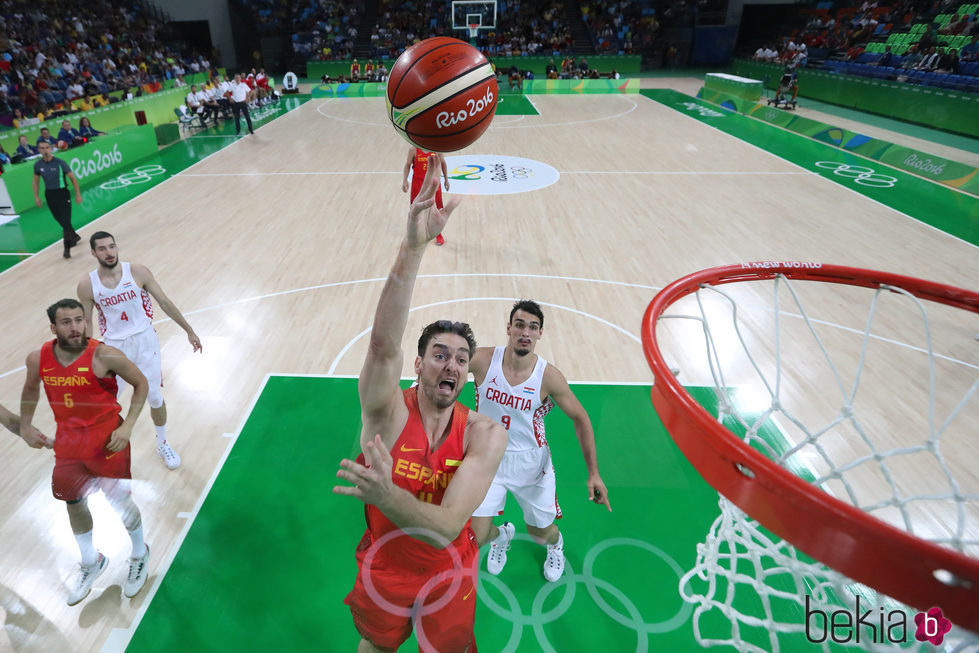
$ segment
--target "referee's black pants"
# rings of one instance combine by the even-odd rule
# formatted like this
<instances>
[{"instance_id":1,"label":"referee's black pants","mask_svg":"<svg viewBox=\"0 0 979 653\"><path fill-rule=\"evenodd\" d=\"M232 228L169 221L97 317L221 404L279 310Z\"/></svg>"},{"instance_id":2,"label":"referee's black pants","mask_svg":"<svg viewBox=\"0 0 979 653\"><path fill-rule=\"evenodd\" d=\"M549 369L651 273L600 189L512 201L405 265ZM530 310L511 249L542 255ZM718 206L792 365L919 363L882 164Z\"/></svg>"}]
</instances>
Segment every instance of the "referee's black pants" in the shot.
<instances>
[{"instance_id":1,"label":"referee's black pants","mask_svg":"<svg viewBox=\"0 0 979 653\"><path fill-rule=\"evenodd\" d=\"M80 238L73 228L71 222L71 194L68 188L61 188L59 189L45 190L45 198L49 208L54 218L63 229L64 246L66 250L70 249L77 241Z\"/></svg>"},{"instance_id":2,"label":"referee's black pants","mask_svg":"<svg viewBox=\"0 0 979 653\"><path fill-rule=\"evenodd\" d=\"M249 133L253 133L252 121L251 120L249 110L246 102L232 102L232 108L235 120L236 134L240 134L240 117L243 112L245 118Z\"/></svg>"}]
</instances>

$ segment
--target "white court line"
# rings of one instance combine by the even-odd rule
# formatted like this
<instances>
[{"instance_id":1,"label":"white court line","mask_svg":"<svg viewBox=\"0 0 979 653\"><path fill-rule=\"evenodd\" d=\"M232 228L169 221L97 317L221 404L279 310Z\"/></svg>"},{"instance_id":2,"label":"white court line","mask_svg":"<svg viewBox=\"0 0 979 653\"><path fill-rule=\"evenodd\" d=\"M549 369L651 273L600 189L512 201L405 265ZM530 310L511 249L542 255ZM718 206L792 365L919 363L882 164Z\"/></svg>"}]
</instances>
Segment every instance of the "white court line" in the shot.
<instances>
[{"instance_id":1,"label":"white court line","mask_svg":"<svg viewBox=\"0 0 979 653\"><path fill-rule=\"evenodd\" d=\"M606 175L668 175L697 176L722 175L739 176L766 175L797 176L813 174L811 172L761 171L710 171L706 172L696 171L618 171L614 170L594 171L558 171L561 174ZM400 172L390 171L291 171L289 172L254 172L232 173L202 173L180 174L181 177L254 177L277 176L333 176L354 175L358 176L373 175L400 175Z\"/></svg>"},{"instance_id":2,"label":"white court line","mask_svg":"<svg viewBox=\"0 0 979 653\"><path fill-rule=\"evenodd\" d=\"M592 314L562 305L538 301L540 305L562 310L590 318L614 329L641 344L641 339L622 327ZM457 303L480 301L503 301L511 303L520 299L512 297L469 297L467 298L458 298L431 303L410 308L409 314L418 310L439 306ZM332 375L341 360L357 341L372 331L373 325L370 325L347 343L336 356L328 369L327 374Z\"/></svg>"},{"instance_id":3,"label":"white court line","mask_svg":"<svg viewBox=\"0 0 979 653\"><path fill-rule=\"evenodd\" d=\"M0 256L31 256L34 254L30 252L0 252Z\"/></svg>"},{"instance_id":4,"label":"white court line","mask_svg":"<svg viewBox=\"0 0 979 653\"><path fill-rule=\"evenodd\" d=\"M202 491L192 511L188 514L181 530L171 547L166 559L156 570L156 575L152 586L147 589L143 602L128 628L114 628L109 634L100 653L124 653L138 626L151 604L173 562L199 513L202 506L233 448L248 418L251 414L271 375L266 374L241 419L238 427L217 464L212 474Z\"/></svg>"},{"instance_id":5,"label":"white court line","mask_svg":"<svg viewBox=\"0 0 979 653\"><path fill-rule=\"evenodd\" d=\"M594 171L587 171L580 170L576 171L559 171L561 175L568 174L603 175L662 175L666 176L673 175L695 175L699 176L722 175L742 176L763 175L793 175L797 176L813 174L809 172L763 171L618 171L614 170Z\"/></svg>"},{"instance_id":6,"label":"white court line","mask_svg":"<svg viewBox=\"0 0 979 653\"><path fill-rule=\"evenodd\" d=\"M500 124L492 123L489 129L512 129L529 128L560 127L612 120L622 117L634 111L640 105L624 95L617 94L613 97L620 97L631 104L631 108L616 114L590 119L586 119L561 122L536 122L532 124L518 125L507 122ZM355 124L377 127L387 127L389 122L369 122L343 118L324 112L321 109L334 100L339 98L330 98L315 108L317 113L329 119ZM538 107L534 103L534 108L542 115ZM353 100L358 98L343 98Z\"/></svg>"},{"instance_id":7,"label":"white court line","mask_svg":"<svg viewBox=\"0 0 979 653\"><path fill-rule=\"evenodd\" d=\"M803 170L828 183L856 194L863 199L869 201L896 213L902 217L929 228L945 236L949 237L978 249L979 245L975 245L965 240L931 225L866 195L843 183L822 175L790 160L771 153L763 148L724 131L708 123L701 121L694 117L667 104L648 98L651 102L655 102L696 123L704 126L726 136L797 168ZM788 134L808 140L813 140L793 132L750 116L744 116L762 124L776 127ZM874 161L847 149L847 153L855 154L868 161ZM881 162L875 161L890 169L899 170ZM744 115L725 109L724 110L737 115ZM906 174L912 174L902 170ZM917 174L912 176L917 178Z\"/></svg>"}]
</instances>

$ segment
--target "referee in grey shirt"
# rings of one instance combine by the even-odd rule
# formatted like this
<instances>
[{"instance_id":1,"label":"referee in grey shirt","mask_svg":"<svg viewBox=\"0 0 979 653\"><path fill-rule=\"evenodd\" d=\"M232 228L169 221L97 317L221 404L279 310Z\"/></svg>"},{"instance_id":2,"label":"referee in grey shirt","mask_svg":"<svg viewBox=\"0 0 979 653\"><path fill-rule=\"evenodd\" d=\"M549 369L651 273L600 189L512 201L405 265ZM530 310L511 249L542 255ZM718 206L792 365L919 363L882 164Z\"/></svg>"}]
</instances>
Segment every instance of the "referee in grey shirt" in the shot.
<instances>
[{"instance_id":1,"label":"referee in grey shirt","mask_svg":"<svg viewBox=\"0 0 979 653\"><path fill-rule=\"evenodd\" d=\"M45 198L55 220L62 226L64 242L64 258L70 258L70 248L79 243L81 238L71 226L71 199L66 180L70 180L74 188L76 203L81 204L82 200L77 179L66 162L53 156L50 144L42 140L37 146L42 158L36 161L34 165L33 188L35 203L38 207L42 206L39 194L39 181L43 176L45 187Z\"/></svg>"}]
</instances>

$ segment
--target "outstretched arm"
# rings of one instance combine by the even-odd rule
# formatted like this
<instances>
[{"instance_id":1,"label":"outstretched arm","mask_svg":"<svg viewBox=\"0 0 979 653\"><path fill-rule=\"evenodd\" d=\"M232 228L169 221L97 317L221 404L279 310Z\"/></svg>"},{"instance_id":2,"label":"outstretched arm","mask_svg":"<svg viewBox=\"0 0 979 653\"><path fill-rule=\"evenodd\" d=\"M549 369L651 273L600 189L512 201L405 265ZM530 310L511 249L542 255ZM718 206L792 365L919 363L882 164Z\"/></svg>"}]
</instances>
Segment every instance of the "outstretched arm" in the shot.
<instances>
[{"instance_id":1,"label":"outstretched arm","mask_svg":"<svg viewBox=\"0 0 979 653\"><path fill-rule=\"evenodd\" d=\"M161 309L185 331L194 352L202 351L202 346L199 338L180 311L164 292L148 268L142 265L132 264L131 269L137 284L146 290L157 302Z\"/></svg>"},{"instance_id":2,"label":"outstretched arm","mask_svg":"<svg viewBox=\"0 0 979 653\"><path fill-rule=\"evenodd\" d=\"M396 260L383 289L377 306L366 359L359 378L359 392L364 429L361 434L363 446L379 431L387 447L391 447L398 436L389 426L394 420L395 411L404 406L400 393L399 382L403 359L401 344L405 329L414 285L425 247L442 229L460 199L451 198L440 211L434 205L438 176L433 165L429 165L422 188L409 210L407 230Z\"/></svg>"},{"instance_id":3,"label":"outstretched arm","mask_svg":"<svg viewBox=\"0 0 979 653\"><path fill-rule=\"evenodd\" d=\"M545 369L543 384L544 391L572 421L584 458L588 473L589 500L605 505L610 512L611 510L606 487L599 473L595 441L593 429L587 413L572 391L563 374L554 365L548 365Z\"/></svg>"}]
</instances>

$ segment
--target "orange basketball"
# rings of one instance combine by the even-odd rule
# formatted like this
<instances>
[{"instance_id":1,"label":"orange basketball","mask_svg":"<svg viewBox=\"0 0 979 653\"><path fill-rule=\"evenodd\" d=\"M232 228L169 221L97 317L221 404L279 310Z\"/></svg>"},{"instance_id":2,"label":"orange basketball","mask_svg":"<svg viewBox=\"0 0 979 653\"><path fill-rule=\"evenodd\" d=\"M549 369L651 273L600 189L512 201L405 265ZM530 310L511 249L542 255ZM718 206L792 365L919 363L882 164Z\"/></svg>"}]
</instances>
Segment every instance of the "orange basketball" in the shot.
<instances>
[{"instance_id":1,"label":"orange basketball","mask_svg":"<svg viewBox=\"0 0 979 653\"><path fill-rule=\"evenodd\" d=\"M388 116L397 131L411 144L426 151L443 152L457 151L475 142L487 129L495 113L498 91L495 75L489 62L479 50L457 39L446 37L433 37L420 42L406 49L391 68L386 93Z\"/></svg>"},{"instance_id":2,"label":"orange basketball","mask_svg":"<svg viewBox=\"0 0 979 653\"><path fill-rule=\"evenodd\" d=\"M60 140L57 142L57 146L59 150L64 150L68 149L68 145L64 140Z\"/></svg>"}]
</instances>

